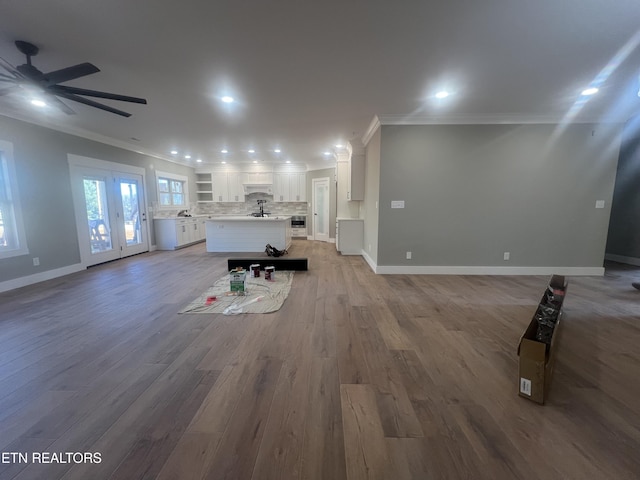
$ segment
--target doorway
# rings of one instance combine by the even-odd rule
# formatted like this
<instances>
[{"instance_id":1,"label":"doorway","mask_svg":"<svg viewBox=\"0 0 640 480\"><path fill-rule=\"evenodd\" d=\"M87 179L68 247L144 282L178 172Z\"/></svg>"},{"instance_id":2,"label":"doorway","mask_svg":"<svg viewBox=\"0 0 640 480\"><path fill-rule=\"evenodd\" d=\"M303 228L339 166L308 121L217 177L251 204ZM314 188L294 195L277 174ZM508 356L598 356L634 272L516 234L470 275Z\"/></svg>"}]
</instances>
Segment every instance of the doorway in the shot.
<instances>
[{"instance_id":1,"label":"doorway","mask_svg":"<svg viewBox=\"0 0 640 480\"><path fill-rule=\"evenodd\" d=\"M312 179L313 222L313 240L329 242L330 234L329 230L330 220L330 192L329 177Z\"/></svg>"},{"instance_id":2,"label":"doorway","mask_svg":"<svg viewBox=\"0 0 640 480\"><path fill-rule=\"evenodd\" d=\"M79 246L82 264L86 267L144 252L149 250L149 245L144 192L144 174L129 171L120 171L115 169L132 170L143 170L138 168L90 159L79 162L76 160L72 163L70 155L72 188Z\"/></svg>"}]
</instances>

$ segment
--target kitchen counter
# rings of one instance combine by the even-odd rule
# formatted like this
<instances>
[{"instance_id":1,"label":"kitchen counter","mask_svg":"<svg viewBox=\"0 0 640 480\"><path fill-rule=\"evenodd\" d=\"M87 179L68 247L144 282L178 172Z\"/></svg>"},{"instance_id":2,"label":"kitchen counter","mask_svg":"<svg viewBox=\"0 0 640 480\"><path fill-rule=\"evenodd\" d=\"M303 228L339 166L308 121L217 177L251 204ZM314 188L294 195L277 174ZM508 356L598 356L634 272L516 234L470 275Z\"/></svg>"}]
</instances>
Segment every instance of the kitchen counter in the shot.
<instances>
[{"instance_id":1,"label":"kitchen counter","mask_svg":"<svg viewBox=\"0 0 640 480\"><path fill-rule=\"evenodd\" d=\"M212 220L237 221L241 222L246 221L268 222L269 221L283 221L288 219L290 220L291 216L280 215L278 216L267 216L263 217L245 216L236 216L230 215L228 216L210 216L209 218Z\"/></svg>"},{"instance_id":2,"label":"kitchen counter","mask_svg":"<svg viewBox=\"0 0 640 480\"><path fill-rule=\"evenodd\" d=\"M236 216L213 217L206 220L206 251L211 252L264 252L267 243L280 250L289 248L291 244L291 217L279 215L268 217Z\"/></svg>"}]
</instances>

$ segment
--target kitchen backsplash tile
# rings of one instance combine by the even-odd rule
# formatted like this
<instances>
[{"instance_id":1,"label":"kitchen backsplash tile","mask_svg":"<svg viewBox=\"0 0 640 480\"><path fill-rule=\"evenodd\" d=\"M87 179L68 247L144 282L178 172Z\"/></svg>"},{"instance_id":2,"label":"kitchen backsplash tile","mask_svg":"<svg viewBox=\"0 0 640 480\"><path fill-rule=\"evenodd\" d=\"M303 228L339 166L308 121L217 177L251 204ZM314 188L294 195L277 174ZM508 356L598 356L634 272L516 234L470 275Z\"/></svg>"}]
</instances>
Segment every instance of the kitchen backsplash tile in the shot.
<instances>
[{"instance_id":1,"label":"kitchen backsplash tile","mask_svg":"<svg viewBox=\"0 0 640 480\"><path fill-rule=\"evenodd\" d=\"M192 215L204 214L208 215L212 214L225 215L247 215L259 211L257 200L265 200L268 202L264 204L264 211L274 215L306 215L308 208L307 202L273 202L273 196L268 195L261 193L253 193L245 197L247 201L243 202L211 203L205 204L193 203L188 210L188 213ZM160 210L155 205L153 218L175 218L180 210L176 209Z\"/></svg>"},{"instance_id":2,"label":"kitchen backsplash tile","mask_svg":"<svg viewBox=\"0 0 640 480\"><path fill-rule=\"evenodd\" d=\"M198 204L193 214L246 215L259 211L259 206L256 200L267 200L263 207L265 212L268 212L273 215L307 215L307 202L273 202L272 197L267 195L254 193L246 196L246 202L215 203L203 204Z\"/></svg>"}]
</instances>

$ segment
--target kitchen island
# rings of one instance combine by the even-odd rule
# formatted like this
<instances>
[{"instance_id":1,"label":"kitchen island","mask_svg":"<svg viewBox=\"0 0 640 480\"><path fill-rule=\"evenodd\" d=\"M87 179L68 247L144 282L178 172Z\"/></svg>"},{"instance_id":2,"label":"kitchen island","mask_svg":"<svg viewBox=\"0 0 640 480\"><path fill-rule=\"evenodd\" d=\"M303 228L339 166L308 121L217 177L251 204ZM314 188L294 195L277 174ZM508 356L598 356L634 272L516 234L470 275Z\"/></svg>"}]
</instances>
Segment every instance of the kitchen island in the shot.
<instances>
[{"instance_id":1,"label":"kitchen island","mask_svg":"<svg viewBox=\"0 0 640 480\"><path fill-rule=\"evenodd\" d=\"M246 216L226 216L224 217L214 217L206 220L206 252L264 252L267 243L280 250L287 249L291 246L291 216L260 217Z\"/></svg>"}]
</instances>

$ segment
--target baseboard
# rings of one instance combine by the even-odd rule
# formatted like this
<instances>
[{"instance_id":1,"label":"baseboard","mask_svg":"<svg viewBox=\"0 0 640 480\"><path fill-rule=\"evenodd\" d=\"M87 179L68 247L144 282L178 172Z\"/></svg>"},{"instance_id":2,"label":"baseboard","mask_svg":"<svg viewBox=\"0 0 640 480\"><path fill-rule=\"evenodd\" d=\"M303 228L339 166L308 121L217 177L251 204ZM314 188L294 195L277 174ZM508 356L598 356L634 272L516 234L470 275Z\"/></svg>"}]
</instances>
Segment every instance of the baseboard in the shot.
<instances>
[{"instance_id":1,"label":"baseboard","mask_svg":"<svg viewBox=\"0 0 640 480\"><path fill-rule=\"evenodd\" d=\"M336 243L336 239L334 238L329 238L329 239L328 243L332 243L334 244ZM314 240L314 236L313 235L309 235L308 237L307 235L307 240Z\"/></svg>"},{"instance_id":2,"label":"baseboard","mask_svg":"<svg viewBox=\"0 0 640 480\"><path fill-rule=\"evenodd\" d=\"M517 267L477 266L376 266L375 273L382 274L410 274L433 275L550 275L555 274L569 276L604 276L604 267L537 267L523 266Z\"/></svg>"},{"instance_id":3,"label":"baseboard","mask_svg":"<svg viewBox=\"0 0 640 480\"><path fill-rule=\"evenodd\" d=\"M87 268L81 264L72 265L52 270L42 272L6 281L0 283L0 293L30 285L81 271Z\"/></svg>"},{"instance_id":4,"label":"baseboard","mask_svg":"<svg viewBox=\"0 0 640 480\"><path fill-rule=\"evenodd\" d=\"M604 268L600 267L518 267L474 266L380 266L368 255L366 251L362 250L361 254L372 270L377 274L409 274L432 275L550 275L554 274L570 276L603 276L605 272Z\"/></svg>"},{"instance_id":5,"label":"baseboard","mask_svg":"<svg viewBox=\"0 0 640 480\"><path fill-rule=\"evenodd\" d=\"M640 266L640 258L624 256L612 254L605 254L605 259L608 260L629 265Z\"/></svg>"},{"instance_id":6,"label":"baseboard","mask_svg":"<svg viewBox=\"0 0 640 480\"><path fill-rule=\"evenodd\" d=\"M377 270L377 265L373 259L363 250L361 252L363 257L374 273L378 273Z\"/></svg>"}]
</instances>

